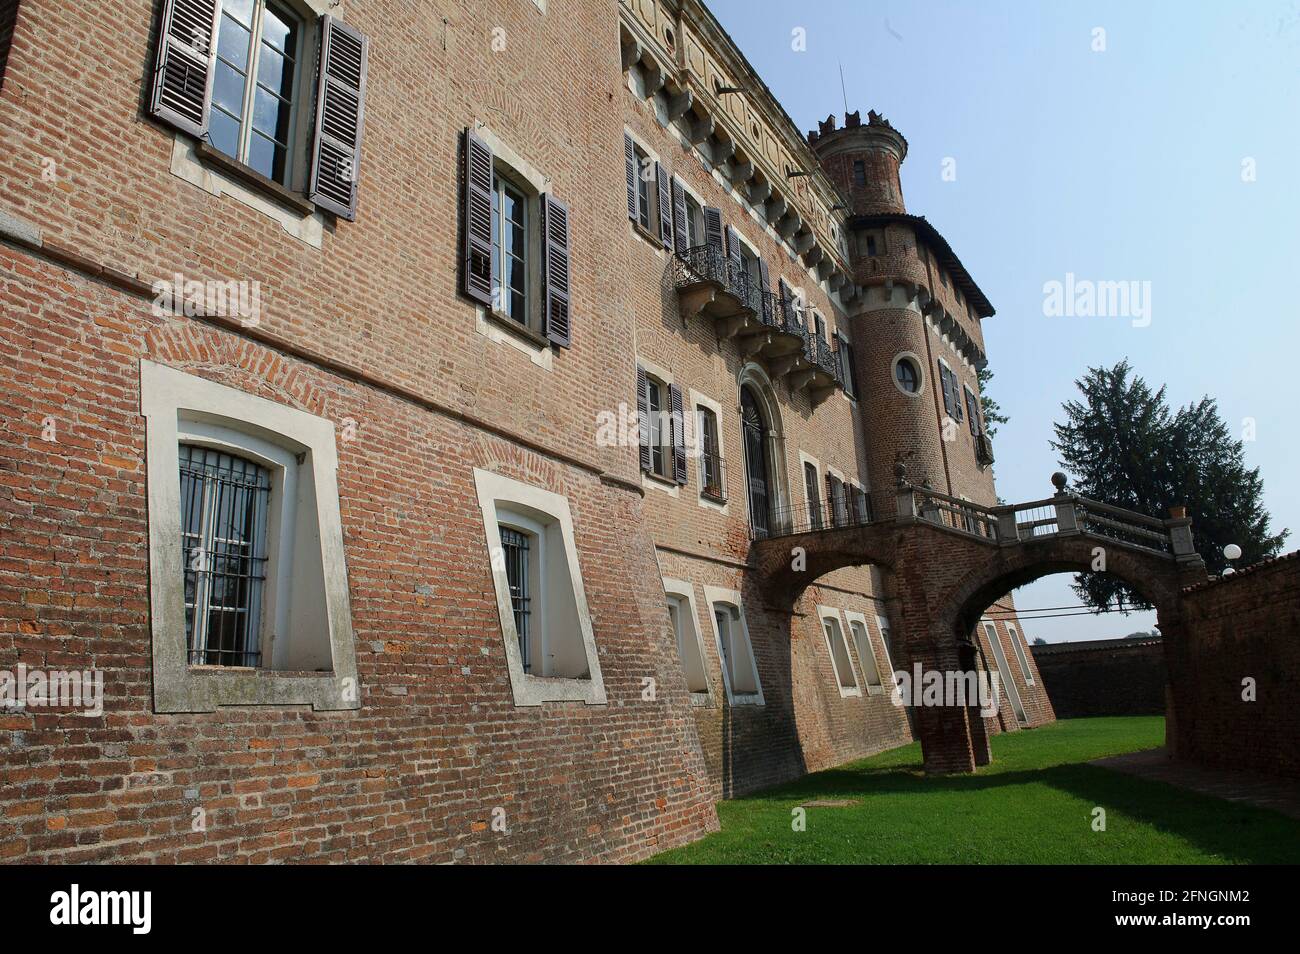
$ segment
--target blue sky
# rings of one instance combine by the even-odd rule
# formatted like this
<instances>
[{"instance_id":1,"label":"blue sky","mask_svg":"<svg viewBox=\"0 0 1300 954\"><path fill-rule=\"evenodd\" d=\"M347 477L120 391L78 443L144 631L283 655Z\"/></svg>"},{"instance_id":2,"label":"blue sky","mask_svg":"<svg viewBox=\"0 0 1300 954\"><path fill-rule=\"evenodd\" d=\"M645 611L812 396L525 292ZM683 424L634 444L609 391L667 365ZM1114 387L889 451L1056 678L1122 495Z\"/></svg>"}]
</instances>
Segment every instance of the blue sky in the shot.
<instances>
[{"instance_id":1,"label":"blue sky","mask_svg":"<svg viewBox=\"0 0 1300 954\"><path fill-rule=\"evenodd\" d=\"M1295 319L1300 237L1300 0L1284 2L967 2L710 0L713 11L802 130L843 109L838 64L842 62L850 109L877 109L907 137L910 149L901 174L907 208L937 225L998 310L983 326L995 379L990 390L1011 419L996 437L998 493L1010 502L1050 495L1052 425L1086 368L1126 358L1152 384L1165 384L1175 407L1210 394L1237 435L1252 417L1256 438L1245 445L1248 465L1260 467L1274 527L1294 530L1286 549L1300 547L1300 501L1295 493L1300 379L1293 369L1300 336ZM1045 317L1043 285L1069 273L1088 280L1151 282L1151 321L1145 328L1126 318ZM1154 613L1026 621L1027 635L1052 640L1110 637L1152 627ZM1018 604L1026 608L1076 604L1067 576L1055 576L1018 591ZM792 51L792 30L806 30L807 52ZM940 177L944 159L955 159L955 182ZM1105 51L1094 51L1097 27L1104 30ZM1255 181L1242 181L1249 164Z\"/></svg>"}]
</instances>

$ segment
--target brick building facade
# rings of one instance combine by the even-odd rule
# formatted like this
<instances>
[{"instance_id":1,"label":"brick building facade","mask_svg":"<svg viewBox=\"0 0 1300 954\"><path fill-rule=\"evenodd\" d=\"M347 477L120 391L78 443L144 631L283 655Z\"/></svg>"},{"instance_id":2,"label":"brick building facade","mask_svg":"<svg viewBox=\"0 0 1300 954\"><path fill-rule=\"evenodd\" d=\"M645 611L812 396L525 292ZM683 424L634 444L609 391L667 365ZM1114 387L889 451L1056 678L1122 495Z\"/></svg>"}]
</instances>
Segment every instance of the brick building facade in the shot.
<instances>
[{"instance_id":1,"label":"brick building facade","mask_svg":"<svg viewBox=\"0 0 1300 954\"><path fill-rule=\"evenodd\" d=\"M993 309L936 229L904 209L898 172L907 141L875 113L802 136L706 8L694 1L502 0L484 4L382 0L137 0L101 7L21 0L0 92L0 284L4 430L0 443L0 669L102 672L102 713L36 705L0 710L0 856L56 861L635 860L715 828L713 801L909 741L908 713L889 702L891 593L871 566L834 571L805 590L792 616L768 608L748 554L751 541L794 519L851 522L891 508L895 467L951 496L994 504L991 451L980 423L977 369L985 359L980 323ZM973 635L983 663L1012 682L993 731L1053 718L1008 599Z\"/></svg>"}]
</instances>

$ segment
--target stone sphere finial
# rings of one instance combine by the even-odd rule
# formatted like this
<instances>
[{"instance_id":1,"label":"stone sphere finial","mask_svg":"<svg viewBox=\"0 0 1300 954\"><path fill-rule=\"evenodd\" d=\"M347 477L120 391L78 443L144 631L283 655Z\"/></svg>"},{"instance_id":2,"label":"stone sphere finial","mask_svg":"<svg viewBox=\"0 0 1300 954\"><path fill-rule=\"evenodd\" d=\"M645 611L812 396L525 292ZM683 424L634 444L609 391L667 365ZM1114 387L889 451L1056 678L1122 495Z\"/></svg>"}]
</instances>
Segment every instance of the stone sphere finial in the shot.
<instances>
[{"instance_id":1,"label":"stone sphere finial","mask_svg":"<svg viewBox=\"0 0 1300 954\"><path fill-rule=\"evenodd\" d=\"M1057 471L1051 477L1051 483L1055 486L1057 493L1064 493L1068 482L1067 476L1063 472Z\"/></svg>"}]
</instances>

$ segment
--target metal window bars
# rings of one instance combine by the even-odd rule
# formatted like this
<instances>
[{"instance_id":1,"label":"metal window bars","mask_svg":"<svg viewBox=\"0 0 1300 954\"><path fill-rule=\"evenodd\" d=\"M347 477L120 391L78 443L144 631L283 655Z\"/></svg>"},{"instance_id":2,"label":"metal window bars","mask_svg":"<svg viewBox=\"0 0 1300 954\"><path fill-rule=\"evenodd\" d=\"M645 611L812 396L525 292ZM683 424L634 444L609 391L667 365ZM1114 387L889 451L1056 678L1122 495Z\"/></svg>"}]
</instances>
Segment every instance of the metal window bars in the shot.
<instances>
[{"instance_id":1,"label":"metal window bars","mask_svg":"<svg viewBox=\"0 0 1300 954\"><path fill-rule=\"evenodd\" d=\"M515 625L519 642L519 647L524 673L530 673L532 668L530 630L531 620L531 596L529 586L529 574L530 536L508 526L500 526L500 533Z\"/></svg>"},{"instance_id":2,"label":"metal window bars","mask_svg":"<svg viewBox=\"0 0 1300 954\"><path fill-rule=\"evenodd\" d=\"M256 463L221 451L196 445L182 444L179 449L186 633L189 665L258 666L261 662L261 615L267 564L267 517L271 488L270 471Z\"/></svg>"}]
</instances>

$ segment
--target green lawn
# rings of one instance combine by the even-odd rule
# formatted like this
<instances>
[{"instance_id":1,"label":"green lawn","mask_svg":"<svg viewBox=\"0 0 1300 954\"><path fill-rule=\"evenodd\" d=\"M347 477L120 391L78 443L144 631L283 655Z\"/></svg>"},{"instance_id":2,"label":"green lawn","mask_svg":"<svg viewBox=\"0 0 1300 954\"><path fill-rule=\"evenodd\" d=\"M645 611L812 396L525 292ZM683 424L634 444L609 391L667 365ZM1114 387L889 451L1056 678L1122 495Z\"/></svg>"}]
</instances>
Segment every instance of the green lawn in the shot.
<instances>
[{"instance_id":1,"label":"green lawn","mask_svg":"<svg viewBox=\"0 0 1300 954\"><path fill-rule=\"evenodd\" d=\"M1164 719L1159 717L1078 719L992 739L994 763L969 776L930 778L922 776L919 744L910 745L717 806L722 830L691 845L657 855L651 864L993 863L1091 864L1290 863L1300 862L1300 822L1270 811L1240 805L1082 763L1101 757L1156 747L1164 743ZM805 832L792 831L792 809L812 799L857 800L851 807L807 807ZM1093 831L1093 809L1106 809L1106 831Z\"/></svg>"}]
</instances>

